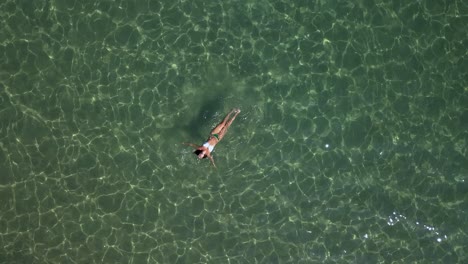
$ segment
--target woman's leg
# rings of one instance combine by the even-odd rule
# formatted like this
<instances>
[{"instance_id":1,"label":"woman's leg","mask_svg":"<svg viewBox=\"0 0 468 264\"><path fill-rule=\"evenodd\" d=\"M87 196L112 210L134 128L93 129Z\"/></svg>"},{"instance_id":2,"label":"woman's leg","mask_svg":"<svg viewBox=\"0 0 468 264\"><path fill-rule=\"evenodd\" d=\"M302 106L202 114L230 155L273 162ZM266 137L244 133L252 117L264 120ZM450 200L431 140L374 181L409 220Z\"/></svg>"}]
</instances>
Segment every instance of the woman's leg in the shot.
<instances>
[{"instance_id":1,"label":"woman's leg","mask_svg":"<svg viewBox=\"0 0 468 264\"><path fill-rule=\"evenodd\" d=\"M210 135L215 134L219 134L221 130L225 127L229 119L230 115L236 111L236 109L232 109L225 117L222 122L217 125L210 133Z\"/></svg>"},{"instance_id":2,"label":"woman's leg","mask_svg":"<svg viewBox=\"0 0 468 264\"><path fill-rule=\"evenodd\" d=\"M238 109L233 109L233 110L235 113L233 117L230 120L226 122L225 126L222 127L218 134L219 136L219 140L221 140L224 136L226 133L228 129L231 125L232 123L240 112L240 110Z\"/></svg>"}]
</instances>

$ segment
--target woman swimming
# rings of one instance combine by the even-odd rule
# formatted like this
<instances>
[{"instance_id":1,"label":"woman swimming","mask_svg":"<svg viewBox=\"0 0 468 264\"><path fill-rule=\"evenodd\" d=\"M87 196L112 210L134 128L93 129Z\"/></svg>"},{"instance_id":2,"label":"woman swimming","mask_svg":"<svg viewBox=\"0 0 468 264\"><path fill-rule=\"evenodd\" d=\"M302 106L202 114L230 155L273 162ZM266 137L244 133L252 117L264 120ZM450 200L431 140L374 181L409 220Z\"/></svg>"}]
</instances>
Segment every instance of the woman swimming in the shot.
<instances>
[{"instance_id":1,"label":"woman swimming","mask_svg":"<svg viewBox=\"0 0 468 264\"><path fill-rule=\"evenodd\" d=\"M183 144L194 147L196 150L193 152L199 157L197 158L201 159L208 157L215 168L216 168L213 158L211 154L216 144L223 138L227 131L230 126L236 117L240 113L240 109L236 108L230 111L226 116L221 123L216 126L211 132L207 140L204 144L200 146L195 144L189 143L183 143Z\"/></svg>"}]
</instances>

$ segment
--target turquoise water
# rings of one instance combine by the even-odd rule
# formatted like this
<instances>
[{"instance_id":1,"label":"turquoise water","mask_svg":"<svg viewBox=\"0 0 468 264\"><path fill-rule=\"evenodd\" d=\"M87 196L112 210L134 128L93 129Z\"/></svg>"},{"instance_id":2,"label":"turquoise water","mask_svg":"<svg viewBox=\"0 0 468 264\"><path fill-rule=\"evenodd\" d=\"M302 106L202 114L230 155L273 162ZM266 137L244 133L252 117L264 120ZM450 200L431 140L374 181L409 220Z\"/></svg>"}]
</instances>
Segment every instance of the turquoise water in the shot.
<instances>
[{"instance_id":1,"label":"turquoise water","mask_svg":"<svg viewBox=\"0 0 468 264\"><path fill-rule=\"evenodd\" d=\"M0 4L0 201L0 263L392 263L462 263L468 261L468 85L467 81L468 5L466 1L254 1L5 1ZM203 143L212 127L234 106L243 110L214 152L217 171L206 160L200 161L181 142Z\"/></svg>"}]
</instances>

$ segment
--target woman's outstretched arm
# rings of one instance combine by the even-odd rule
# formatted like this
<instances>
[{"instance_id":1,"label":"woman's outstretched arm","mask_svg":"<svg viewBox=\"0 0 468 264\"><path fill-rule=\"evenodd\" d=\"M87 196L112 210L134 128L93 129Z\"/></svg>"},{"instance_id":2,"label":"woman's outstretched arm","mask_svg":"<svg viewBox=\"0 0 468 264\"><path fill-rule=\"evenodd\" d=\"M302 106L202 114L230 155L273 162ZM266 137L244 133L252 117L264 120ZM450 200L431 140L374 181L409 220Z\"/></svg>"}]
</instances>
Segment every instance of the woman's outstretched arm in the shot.
<instances>
[{"instance_id":1,"label":"woman's outstretched arm","mask_svg":"<svg viewBox=\"0 0 468 264\"><path fill-rule=\"evenodd\" d=\"M211 161L211 162L215 168L217 168L214 161L213 157L210 155L208 155L208 156Z\"/></svg>"},{"instance_id":2,"label":"woman's outstretched arm","mask_svg":"<svg viewBox=\"0 0 468 264\"><path fill-rule=\"evenodd\" d=\"M193 147L194 148L196 149L200 146L196 145L197 144L183 142L182 144Z\"/></svg>"}]
</instances>

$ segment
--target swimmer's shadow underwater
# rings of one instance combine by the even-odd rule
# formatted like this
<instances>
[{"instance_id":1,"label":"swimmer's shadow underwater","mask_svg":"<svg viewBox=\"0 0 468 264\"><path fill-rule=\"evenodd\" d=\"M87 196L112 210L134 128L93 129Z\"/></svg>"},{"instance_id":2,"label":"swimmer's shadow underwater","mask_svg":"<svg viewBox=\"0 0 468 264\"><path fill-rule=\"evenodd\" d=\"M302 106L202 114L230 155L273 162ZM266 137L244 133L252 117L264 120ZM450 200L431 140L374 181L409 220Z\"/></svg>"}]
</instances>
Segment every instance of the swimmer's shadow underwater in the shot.
<instances>
[{"instance_id":1,"label":"swimmer's shadow underwater","mask_svg":"<svg viewBox=\"0 0 468 264\"><path fill-rule=\"evenodd\" d=\"M201 138L205 137L204 131L203 133L201 129L203 126L207 125L210 120L216 116L209 114L211 113L215 113L217 109L222 109L222 104L219 99L212 99L202 104L204 105L201 108L198 112L197 118L192 118L190 122L185 126L183 127L184 131L188 131L190 136L194 138Z\"/></svg>"},{"instance_id":2,"label":"swimmer's shadow underwater","mask_svg":"<svg viewBox=\"0 0 468 264\"><path fill-rule=\"evenodd\" d=\"M235 119L239 114L241 112L239 108L235 108L230 111L218 125L214 128L211 131L208 138L203 145L199 145L191 143L187 143L185 142L181 144L193 147L195 150L193 153L200 159L209 158L213 166L216 167L214 160L211 154L213 151L215 146L222 140Z\"/></svg>"}]
</instances>

